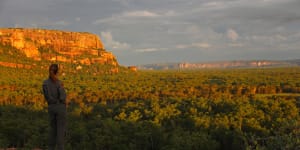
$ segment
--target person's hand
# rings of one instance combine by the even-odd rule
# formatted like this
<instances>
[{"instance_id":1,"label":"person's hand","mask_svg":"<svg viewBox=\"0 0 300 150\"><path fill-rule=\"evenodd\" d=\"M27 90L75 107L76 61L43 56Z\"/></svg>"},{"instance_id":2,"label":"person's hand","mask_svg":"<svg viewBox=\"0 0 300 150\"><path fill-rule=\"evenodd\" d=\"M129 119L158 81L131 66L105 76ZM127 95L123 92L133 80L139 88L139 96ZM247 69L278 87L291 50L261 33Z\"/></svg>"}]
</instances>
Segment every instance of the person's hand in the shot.
<instances>
[{"instance_id":1,"label":"person's hand","mask_svg":"<svg viewBox=\"0 0 300 150\"><path fill-rule=\"evenodd\" d=\"M64 88L64 86L63 82L60 82L60 87L63 88Z\"/></svg>"}]
</instances>

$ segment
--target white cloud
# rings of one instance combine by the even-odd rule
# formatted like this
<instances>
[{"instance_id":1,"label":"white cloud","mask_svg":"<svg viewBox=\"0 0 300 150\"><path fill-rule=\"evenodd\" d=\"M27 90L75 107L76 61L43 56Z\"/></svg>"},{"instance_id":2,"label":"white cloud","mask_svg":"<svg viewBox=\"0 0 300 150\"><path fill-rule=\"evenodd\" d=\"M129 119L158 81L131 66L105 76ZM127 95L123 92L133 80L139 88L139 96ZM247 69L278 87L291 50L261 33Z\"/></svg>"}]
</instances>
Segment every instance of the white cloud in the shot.
<instances>
[{"instance_id":1,"label":"white cloud","mask_svg":"<svg viewBox=\"0 0 300 150\"><path fill-rule=\"evenodd\" d=\"M229 29L228 31L227 29L227 36L230 40L235 41L239 38L239 37L238 33L234 30L233 29Z\"/></svg>"},{"instance_id":2,"label":"white cloud","mask_svg":"<svg viewBox=\"0 0 300 150\"><path fill-rule=\"evenodd\" d=\"M55 28L58 28L67 26L72 25L70 22L63 20L56 21L52 20L49 20L49 18L45 18L44 20L32 21L24 22L21 24L16 24L22 27L29 27L38 28L42 28L46 26L51 26Z\"/></svg>"},{"instance_id":3,"label":"white cloud","mask_svg":"<svg viewBox=\"0 0 300 150\"><path fill-rule=\"evenodd\" d=\"M128 19L141 18L141 17L144 18L152 18L159 17L160 15L156 13L145 10L141 10L143 11L132 11L124 12L120 14L112 15L111 17L99 19L93 22L93 24L98 25L96 24L109 23L117 21L127 21Z\"/></svg>"},{"instance_id":4,"label":"white cloud","mask_svg":"<svg viewBox=\"0 0 300 150\"><path fill-rule=\"evenodd\" d=\"M159 17L160 15L156 13L144 10L142 11L137 11L127 12L123 13L123 15L121 16L128 17Z\"/></svg>"},{"instance_id":5,"label":"white cloud","mask_svg":"<svg viewBox=\"0 0 300 150\"><path fill-rule=\"evenodd\" d=\"M62 20L61 21L57 21L52 23L52 25L57 26L66 26L70 24L69 22Z\"/></svg>"},{"instance_id":6,"label":"white cloud","mask_svg":"<svg viewBox=\"0 0 300 150\"><path fill-rule=\"evenodd\" d=\"M168 11L167 12L162 15L164 16L168 16L166 17L175 16L179 14L175 12L176 11L170 10Z\"/></svg>"},{"instance_id":7,"label":"white cloud","mask_svg":"<svg viewBox=\"0 0 300 150\"><path fill-rule=\"evenodd\" d=\"M175 11L171 10L166 11L162 12L159 13L146 10L139 10L137 11L127 11L120 14L115 14L110 17L99 19L94 21L93 24L98 25L96 24L106 23L117 22L115 21L121 22L125 22L129 20L130 19L132 20L137 19L141 19L141 18L145 19L154 18L158 18L169 17L176 16L177 14Z\"/></svg>"},{"instance_id":8,"label":"white cloud","mask_svg":"<svg viewBox=\"0 0 300 150\"><path fill-rule=\"evenodd\" d=\"M112 16L112 17L100 19L98 19L91 23L95 25L96 25L104 23L106 23L114 21L119 20L119 18L115 16Z\"/></svg>"},{"instance_id":9,"label":"white cloud","mask_svg":"<svg viewBox=\"0 0 300 150\"><path fill-rule=\"evenodd\" d=\"M226 7L226 6L225 2L217 1L219 2L213 2L209 1L209 2L203 4L203 7L208 8L221 9Z\"/></svg>"},{"instance_id":10,"label":"white cloud","mask_svg":"<svg viewBox=\"0 0 300 150\"><path fill-rule=\"evenodd\" d=\"M282 35L279 34L275 35L274 39L278 40L279 41L283 41L287 40L287 37L286 37Z\"/></svg>"},{"instance_id":11,"label":"white cloud","mask_svg":"<svg viewBox=\"0 0 300 150\"><path fill-rule=\"evenodd\" d=\"M208 43L204 42L200 42L198 43L194 43L187 45L181 44L174 46L178 49L182 49L193 48L202 48L207 49L212 47L212 45Z\"/></svg>"},{"instance_id":12,"label":"white cloud","mask_svg":"<svg viewBox=\"0 0 300 150\"><path fill-rule=\"evenodd\" d=\"M186 33L193 34L199 34L200 32L200 28L199 27L195 25L190 25L192 26L187 26L186 30L185 31Z\"/></svg>"},{"instance_id":13,"label":"white cloud","mask_svg":"<svg viewBox=\"0 0 300 150\"><path fill-rule=\"evenodd\" d=\"M190 47L187 45L180 44L175 46L177 49L185 49Z\"/></svg>"},{"instance_id":14,"label":"white cloud","mask_svg":"<svg viewBox=\"0 0 300 150\"><path fill-rule=\"evenodd\" d=\"M130 0L111 0L117 2L125 6L129 6L130 4Z\"/></svg>"},{"instance_id":15,"label":"white cloud","mask_svg":"<svg viewBox=\"0 0 300 150\"><path fill-rule=\"evenodd\" d=\"M117 50L126 49L130 48L130 45L128 43L124 43L117 41L114 40L112 35L111 32L101 32L101 37L103 40L105 46L106 44L106 47Z\"/></svg>"},{"instance_id":16,"label":"white cloud","mask_svg":"<svg viewBox=\"0 0 300 150\"><path fill-rule=\"evenodd\" d=\"M77 17L76 16L75 21L79 22L81 19L80 17Z\"/></svg>"},{"instance_id":17,"label":"white cloud","mask_svg":"<svg viewBox=\"0 0 300 150\"><path fill-rule=\"evenodd\" d=\"M290 37L293 38L300 38L300 31L299 31L295 33Z\"/></svg>"},{"instance_id":18,"label":"white cloud","mask_svg":"<svg viewBox=\"0 0 300 150\"><path fill-rule=\"evenodd\" d=\"M194 43L190 46L197 48L209 48L212 46L208 43L202 42L204 43L200 42L202 43Z\"/></svg>"},{"instance_id":19,"label":"white cloud","mask_svg":"<svg viewBox=\"0 0 300 150\"><path fill-rule=\"evenodd\" d=\"M151 52L160 51L167 50L167 48L144 48L142 49L137 49L136 52Z\"/></svg>"},{"instance_id":20,"label":"white cloud","mask_svg":"<svg viewBox=\"0 0 300 150\"><path fill-rule=\"evenodd\" d=\"M243 47L245 45L241 43L229 43L228 46L231 47Z\"/></svg>"},{"instance_id":21,"label":"white cloud","mask_svg":"<svg viewBox=\"0 0 300 150\"><path fill-rule=\"evenodd\" d=\"M276 43L286 41L288 38L284 36L279 34L274 34L276 35L253 35L250 39L254 42L269 43Z\"/></svg>"}]
</instances>

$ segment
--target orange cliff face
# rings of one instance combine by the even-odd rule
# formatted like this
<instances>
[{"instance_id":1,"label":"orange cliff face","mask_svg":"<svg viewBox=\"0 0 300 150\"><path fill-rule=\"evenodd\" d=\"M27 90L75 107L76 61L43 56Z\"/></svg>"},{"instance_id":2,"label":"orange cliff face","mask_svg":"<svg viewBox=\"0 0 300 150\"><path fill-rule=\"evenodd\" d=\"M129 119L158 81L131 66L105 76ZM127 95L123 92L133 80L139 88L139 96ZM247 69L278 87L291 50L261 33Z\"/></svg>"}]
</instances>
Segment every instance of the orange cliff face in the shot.
<instances>
[{"instance_id":1,"label":"orange cliff face","mask_svg":"<svg viewBox=\"0 0 300 150\"><path fill-rule=\"evenodd\" d=\"M95 63L106 64L110 64L116 66L118 65L115 56L111 53L104 50L104 46L101 41L99 37L93 34L84 32L71 32L54 30L36 29L9 28L8 28L0 28L0 44L4 45L8 45L20 50L20 52L25 54L26 56L35 60L45 60L67 62L72 62L84 64L88 65Z\"/></svg>"}]
</instances>

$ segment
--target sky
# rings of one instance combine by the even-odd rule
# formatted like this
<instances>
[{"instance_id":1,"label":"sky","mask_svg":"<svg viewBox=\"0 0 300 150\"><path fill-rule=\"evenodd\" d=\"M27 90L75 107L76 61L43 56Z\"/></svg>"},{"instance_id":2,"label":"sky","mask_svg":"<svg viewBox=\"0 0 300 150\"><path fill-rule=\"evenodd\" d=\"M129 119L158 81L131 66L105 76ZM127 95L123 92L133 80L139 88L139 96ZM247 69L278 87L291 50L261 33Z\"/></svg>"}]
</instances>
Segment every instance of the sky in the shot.
<instances>
[{"instance_id":1,"label":"sky","mask_svg":"<svg viewBox=\"0 0 300 150\"><path fill-rule=\"evenodd\" d=\"M176 62L200 62L234 60L276 60L299 59L300 53L300 0L0 0L0 27L20 27L54 29L83 32L90 32L98 35L105 46L106 50L112 52L117 58L118 62L122 65L137 65L157 63Z\"/></svg>"}]
</instances>

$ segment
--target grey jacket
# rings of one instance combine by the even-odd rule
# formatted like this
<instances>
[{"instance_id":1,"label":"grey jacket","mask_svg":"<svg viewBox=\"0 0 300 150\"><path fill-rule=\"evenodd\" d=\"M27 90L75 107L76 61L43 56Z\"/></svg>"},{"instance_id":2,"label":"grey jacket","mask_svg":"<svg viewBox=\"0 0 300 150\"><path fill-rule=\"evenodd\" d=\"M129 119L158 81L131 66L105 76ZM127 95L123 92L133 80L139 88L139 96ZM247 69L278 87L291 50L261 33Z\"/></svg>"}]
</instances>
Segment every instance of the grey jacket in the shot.
<instances>
[{"instance_id":1,"label":"grey jacket","mask_svg":"<svg viewBox=\"0 0 300 150\"><path fill-rule=\"evenodd\" d=\"M43 89L43 93L45 98L48 103L48 105L53 104L61 104L59 103L65 104L66 100L66 93L64 88L60 86L61 82L60 80L53 82L49 77L46 81L45 79L42 86Z\"/></svg>"}]
</instances>

